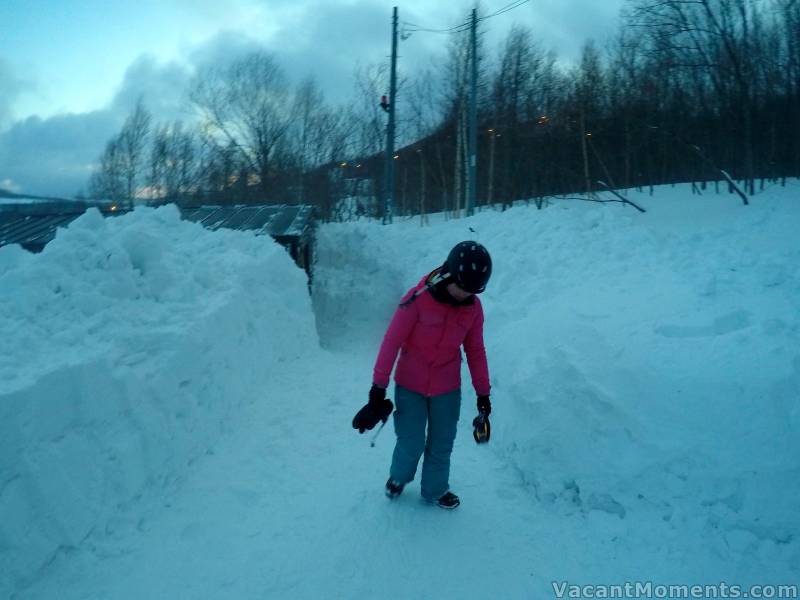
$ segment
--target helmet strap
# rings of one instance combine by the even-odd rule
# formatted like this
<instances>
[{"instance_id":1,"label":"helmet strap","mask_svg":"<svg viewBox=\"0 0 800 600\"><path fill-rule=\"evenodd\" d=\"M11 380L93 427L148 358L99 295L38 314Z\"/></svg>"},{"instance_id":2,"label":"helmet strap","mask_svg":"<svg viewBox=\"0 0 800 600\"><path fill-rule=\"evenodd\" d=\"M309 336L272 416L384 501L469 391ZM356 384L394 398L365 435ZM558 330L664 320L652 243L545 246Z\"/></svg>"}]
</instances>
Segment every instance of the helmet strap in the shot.
<instances>
[{"instance_id":1,"label":"helmet strap","mask_svg":"<svg viewBox=\"0 0 800 600\"><path fill-rule=\"evenodd\" d=\"M443 269L433 277L430 280L427 285L430 287L432 287L447 280L452 277L449 272L444 272Z\"/></svg>"},{"instance_id":2,"label":"helmet strap","mask_svg":"<svg viewBox=\"0 0 800 600\"><path fill-rule=\"evenodd\" d=\"M435 286L453 278L450 273L445 271L443 266L439 268L439 272L434 275L426 282L425 286L416 291L408 300L400 304L401 308L408 306L415 301L418 296L425 292L432 292Z\"/></svg>"}]
</instances>

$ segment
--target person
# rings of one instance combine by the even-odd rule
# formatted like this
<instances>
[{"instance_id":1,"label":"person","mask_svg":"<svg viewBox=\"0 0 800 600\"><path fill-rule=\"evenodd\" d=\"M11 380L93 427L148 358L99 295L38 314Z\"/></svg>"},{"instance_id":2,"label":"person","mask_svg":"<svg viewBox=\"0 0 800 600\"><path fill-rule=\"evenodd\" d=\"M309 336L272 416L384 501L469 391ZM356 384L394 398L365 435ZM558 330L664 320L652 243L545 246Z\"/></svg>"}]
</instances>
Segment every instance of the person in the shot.
<instances>
[{"instance_id":1,"label":"person","mask_svg":"<svg viewBox=\"0 0 800 600\"><path fill-rule=\"evenodd\" d=\"M421 478L422 498L443 508L456 508L461 500L449 488L450 461L461 405L461 345L465 350L480 417L487 417L491 411L489 375L483 337L484 314L478 295L484 291L492 273L492 259L484 246L474 241L463 241L449 252L445 263L424 277L404 295L386 331L375 363L368 403L354 417L352 425L361 433L374 427L380 421L386 422L393 409L391 401L386 398L386 390L399 351L400 355L395 374L395 401L394 424L397 439L392 458L389 478L385 485L385 493L391 500L400 495L406 485L414 479L420 458L424 455Z\"/></svg>"}]
</instances>

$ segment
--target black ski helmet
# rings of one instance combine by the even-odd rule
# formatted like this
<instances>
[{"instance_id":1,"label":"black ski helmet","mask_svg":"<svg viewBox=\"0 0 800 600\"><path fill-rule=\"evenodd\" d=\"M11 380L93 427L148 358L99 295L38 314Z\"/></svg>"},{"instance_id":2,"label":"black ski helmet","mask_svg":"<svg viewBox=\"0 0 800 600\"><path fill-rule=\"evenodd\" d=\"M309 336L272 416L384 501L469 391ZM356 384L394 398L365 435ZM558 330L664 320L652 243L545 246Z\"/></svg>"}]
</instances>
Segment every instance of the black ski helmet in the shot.
<instances>
[{"instance_id":1,"label":"black ski helmet","mask_svg":"<svg viewBox=\"0 0 800 600\"><path fill-rule=\"evenodd\" d=\"M445 264L445 268L457 285L465 291L477 294L484 291L492 271L492 262L488 250L481 244L474 241L463 241L458 244L450 251Z\"/></svg>"}]
</instances>

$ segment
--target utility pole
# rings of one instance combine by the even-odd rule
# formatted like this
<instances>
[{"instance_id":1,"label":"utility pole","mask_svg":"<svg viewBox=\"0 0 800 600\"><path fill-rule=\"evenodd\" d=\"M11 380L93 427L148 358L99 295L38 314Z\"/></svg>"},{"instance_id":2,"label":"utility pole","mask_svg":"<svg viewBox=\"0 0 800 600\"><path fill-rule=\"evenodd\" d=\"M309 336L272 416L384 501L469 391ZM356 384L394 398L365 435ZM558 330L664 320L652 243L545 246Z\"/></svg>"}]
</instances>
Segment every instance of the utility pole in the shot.
<instances>
[{"instance_id":1,"label":"utility pole","mask_svg":"<svg viewBox=\"0 0 800 600\"><path fill-rule=\"evenodd\" d=\"M471 68L468 146L468 167L467 190L467 215L473 215L476 203L476 197L477 179L476 175L477 153L477 9L473 7L470 32Z\"/></svg>"},{"instance_id":2,"label":"utility pole","mask_svg":"<svg viewBox=\"0 0 800 600\"><path fill-rule=\"evenodd\" d=\"M389 104L385 164L384 191L384 209L383 224L391 223L394 206L394 155L395 133L396 87L397 48L398 30L398 8L394 6L392 25L392 50L391 59Z\"/></svg>"},{"instance_id":3,"label":"utility pole","mask_svg":"<svg viewBox=\"0 0 800 600\"><path fill-rule=\"evenodd\" d=\"M489 163L488 178L488 189L486 203L487 206L491 206L493 201L493 189L494 167L495 145L495 139L496 135L495 130L492 128L488 130L490 137Z\"/></svg>"}]
</instances>

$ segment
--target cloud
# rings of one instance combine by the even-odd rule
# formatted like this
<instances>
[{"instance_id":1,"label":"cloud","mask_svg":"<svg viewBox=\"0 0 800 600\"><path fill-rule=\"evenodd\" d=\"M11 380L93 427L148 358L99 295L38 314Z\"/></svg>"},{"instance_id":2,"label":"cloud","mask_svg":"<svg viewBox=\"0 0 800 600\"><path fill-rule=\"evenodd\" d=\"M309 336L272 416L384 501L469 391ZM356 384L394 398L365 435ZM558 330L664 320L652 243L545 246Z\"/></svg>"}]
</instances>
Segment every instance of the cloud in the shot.
<instances>
[{"instance_id":1,"label":"cloud","mask_svg":"<svg viewBox=\"0 0 800 600\"><path fill-rule=\"evenodd\" d=\"M587 2L583 0L539 0L529 9L536 18L529 18L533 32L540 36L547 48L554 48L562 61L566 63L579 61L581 49L586 41L593 38L600 46L617 28L620 21L619 15L624 0L606 0L602 2Z\"/></svg>"},{"instance_id":2,"label":"cloud","mask_svg":"<svg viewBox=\"0 0 800 600\"><path fill-rule=\"evenodd\" d=\"M254 51L267 49L265 45L250 37L237 31L222 31L205 42L191 49L187 54L187 61L194 71L205 68L224 65L239 57Z\"/></svg>"},{"instance_id":3,"label":"cloud","mask_svg":"<svg viewBox=\"0 0 800 600\"><path fill-rule=\"evenodd\" d=\"M296 22L289 23L268 42L267 47L275 53L293 81L297 82L312 75L320 85L328 101L339 103L349 100L355 91L354 73L357 67L374 63L388 63L391 50L391 8L384 3L371 0L362 0L358 2L340 3L322 2L294 17ZM446 40L420 37L408 42L401 41L398 50L398 70L401 75L427 66L440 55L439 45L444 48Z\"/></svg>"},{"instance_id":4,"label":"cloud","mask_svg":"<svg viewBox=\"0 0 800 600\"><path fill-rule=\"evenodd\" d=\"M0 189L14 193L18 192L21 188L12 180L7 178L0 181Z\"/></svg>"},{"instance_id":5,"label":"cloud","mask_svg":"<svg viewBox=\"0 0 800 600\"><path fill-rule=\"evenodd\" d=\"M354 69L357 65L383 61L389 53L390 24L387 12L366 2L347 6L323 5L313 12L304 16L301 25L283 29L269 44L294 82L312 75L319 83L326 98L341 101L351 92ZM377 24L384 24L383 28L376 27Z\"/></svg>"},{"instance_id":6,"label":"cloud","mask_svg":"<svg viewBox=\"0 0 800 600\"><path fill-rule=\"evenodd\" d=\"M34 88L34 85L29 81L17 75L8 63L0 56L0 131L12 123L13 117L13 106L18 97L24 93Z\"/></svg>"},{"instance_id":7,"label":"cloud","mask_svg":"<svg viewBox=\"0 0 800 600\"><path fill-rule=\"evenodd\" d=\"M16 123L0 135L0 181L10 180L16 184L16 191L38 195L71 197L86 185L93 163L97 158L107 140L120 127L120 118L111 111L106 110L76 115L60 115L43 120L38 117L31 117Z\"/></svg>"},{"instance_id":8,"label":"cloud","mask_svg":"<svg viewBox=\"0 0 800 600\"><path fill-rule=\"evenodd\" d=\"M142 55L127 68L121 86L115 94L110 107L111 111L127 115L133 110L140 97L148 109L159 120L180 120L186 118L185 90L191 74L186 67L175 62L159 64L153 56Z\"/></svg>"},{"instance_id":9,"label":"cloud","mask_svg":"<svg viewBox=\"0 0 800 600\"><path fill-rule=\"evenodd\" d=\"M186 85L191 75L190 69L175 62L160 64L151 56L142 55L127 68L122 82L108 107L86 113L58 115L44 119L36 116L15 122L4 130L0 130L0 182L12 182L16 191L38 195L71 197L85 188L92 170L108 141L119 132L125 120L140 97L157 122L185 120L189 117L184 98ZM0 96L0 117L4 105ZM2 89L2 71L0 71L0 89Z\"/></svg>"}]
</instances>

